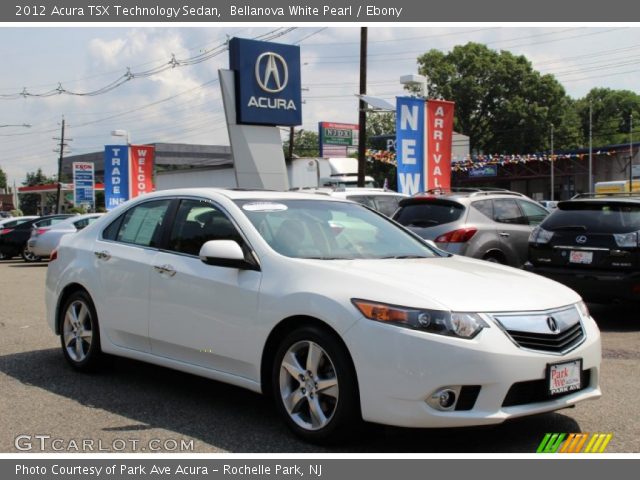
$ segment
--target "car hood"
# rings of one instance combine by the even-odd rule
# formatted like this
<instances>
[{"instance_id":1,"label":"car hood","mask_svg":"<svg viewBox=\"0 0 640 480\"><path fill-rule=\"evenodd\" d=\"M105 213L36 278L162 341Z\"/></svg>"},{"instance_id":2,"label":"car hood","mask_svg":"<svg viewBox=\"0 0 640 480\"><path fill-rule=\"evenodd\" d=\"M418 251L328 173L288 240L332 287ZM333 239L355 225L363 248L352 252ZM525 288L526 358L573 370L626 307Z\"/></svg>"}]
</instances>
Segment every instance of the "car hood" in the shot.
<instances>
[{"instance_id":1,"label":"car hood","mask_svg":"<svg viewBox=\"0 0 640 480\"><path fill-rule=\"evenodd\" d=\"M474 312L535 311L565 306L579 301L580 297L576 292L556 282L522 270L459 256L442 258L412 259L336 260L304 260L323 270L327 269L340 274L341 285L349 284L349 296L408 306ZM327 282L333 275L324 278Z\"/></svg>"}]
</instances>

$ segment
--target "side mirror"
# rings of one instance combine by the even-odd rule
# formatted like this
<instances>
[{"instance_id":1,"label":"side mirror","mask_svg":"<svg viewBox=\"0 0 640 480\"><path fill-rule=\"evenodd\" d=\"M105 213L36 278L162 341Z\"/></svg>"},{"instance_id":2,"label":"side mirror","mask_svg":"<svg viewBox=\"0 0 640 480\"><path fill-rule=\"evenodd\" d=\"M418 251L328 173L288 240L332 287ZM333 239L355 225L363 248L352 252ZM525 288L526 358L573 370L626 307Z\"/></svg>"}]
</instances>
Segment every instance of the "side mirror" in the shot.
<instances>
[{"instance_id":1,"label":"side mirror","mask_svg":"<svg viewBox=\"0 0 640 480\"><path fill-rule=\"evenodd\" d=\"M209 265L247 270L259 270L258 265L246 261L243 250L238 243L232 240L212 240L204 243L201 248L199 254L201 261Z\"/></svg>"}]
</instances>

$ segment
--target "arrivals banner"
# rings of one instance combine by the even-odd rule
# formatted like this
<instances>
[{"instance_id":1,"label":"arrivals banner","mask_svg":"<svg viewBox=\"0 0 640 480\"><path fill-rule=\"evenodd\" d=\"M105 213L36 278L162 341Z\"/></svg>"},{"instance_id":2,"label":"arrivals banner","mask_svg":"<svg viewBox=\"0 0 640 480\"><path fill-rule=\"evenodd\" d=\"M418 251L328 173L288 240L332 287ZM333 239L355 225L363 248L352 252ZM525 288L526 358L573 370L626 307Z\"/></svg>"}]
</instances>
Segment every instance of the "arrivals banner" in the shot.
<instances>
[{"instance_id":1,"label":"arrivals banner","mask_svg":"<svg viewBox=\"0 0 640 480\"><path fill-rule=\"evenodd\" d=\"M129 147L122 145L112 145L110 146L105 146L104 165L104 182L105 204L107 210L111 210L117 207L129 199Z\"/></svg>"},{"instance_id":2,"label":"arrivals banner","mask_svg":"<svg viewBox=\"0 0 640 480\"><path fill-rule=\"evenodd\" d=\"M131 174L130 191L130 199L146 193L150 193L154 190L153 179L155 150L153 146L130 146L130 170Z\"/></svg>"},{"instance_id":3,"label":"arrivals banner","mask_svg":"<svg viewBox=\"0 0 640 480\"><path fill-rule=\"evenodd\" d=\"M454 104L453 102L439 100L427 100L426 148L425 163L425 180L426 186L425 190L440 188L450 190L451 178L451 155L453 126Z\"/></svg>"},{"instance_id":4,"label":"arrivals banner","mask_svg":"<svg viewBox=\"0 0 640 480\"><path fill-rule=\"evenodd\" d=\"M76 207L83 205L85 205L92 209L95 205L94 186L95 188L94 163L90 162L73 162L72 165L74 190L73 197L73 202Z\"/></svg>"},{"instance_id":5,"label":"arrivals banner","mask_svg":"<svg viewBox=\"0 0 640 480\"><path fill-rule=\"evenodd\" d=\"M410 97L397 97L396 132L396 152L398 179L398 192L412 195L423 190L425 158L425 99Z\"/></svg>"}]
</instances>

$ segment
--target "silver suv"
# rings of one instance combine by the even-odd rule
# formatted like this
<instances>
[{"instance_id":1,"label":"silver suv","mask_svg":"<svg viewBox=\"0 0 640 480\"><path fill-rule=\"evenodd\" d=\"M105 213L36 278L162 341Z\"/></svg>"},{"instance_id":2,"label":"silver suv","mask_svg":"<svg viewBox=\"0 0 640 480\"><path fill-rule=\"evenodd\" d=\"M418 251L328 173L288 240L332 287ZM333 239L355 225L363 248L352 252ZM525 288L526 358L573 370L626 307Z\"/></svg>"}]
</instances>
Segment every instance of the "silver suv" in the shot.
<instances>
[{"instance_id":1,"label":"silver suv","mask_svg":"<svg viewBox=\"0 0 640 480\"><path fill-rule=\"evenodd\" d=\"M410 229L423 238L434 241L441 249L454 253L517 267L521 267L527 260L529 236L533 228L544 220L549 212L538 203L519 193L503 190L488 190L460 189L445 193L438 191L431 191L419 194L401 201L393 219Z\"/></svg>"}]
</instances>

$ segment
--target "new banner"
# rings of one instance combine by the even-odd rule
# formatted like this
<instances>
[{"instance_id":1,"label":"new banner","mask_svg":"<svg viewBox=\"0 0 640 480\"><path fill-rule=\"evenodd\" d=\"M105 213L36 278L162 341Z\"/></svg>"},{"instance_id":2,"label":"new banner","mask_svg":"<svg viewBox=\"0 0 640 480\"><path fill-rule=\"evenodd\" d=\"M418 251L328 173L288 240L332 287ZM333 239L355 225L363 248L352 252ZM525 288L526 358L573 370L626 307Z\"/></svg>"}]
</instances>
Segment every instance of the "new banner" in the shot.
<instances>
[{"instance_id":1,"label":"new banner","mask_svg":"<svg viewBox=\"0 0 640 480\"><path fill-rule=\"evenodd\" d=\"M129 199L129 154L127 146L119 145L113 145L111 146L105 146L104 165L104 181L105 205L107 210L112 210Z\"/></svg>"},{"instance_id":2,"label":"new banner","mask_svg":"<svg viewBox=\"0 0 640 480\"><path fill-rule=\"evenodd\" d=\"M453 124L454 104L453 102L439 100L429 100L427 103L427 112L425 170L426 179L425 177L426 190L438 188L449 189L451 181L451 155Z\"/></svg>"},{"instance_id":3,"label":"new banner","mask_svg":"<svg viewBox=\"0 0 640 480\"><path fill-rule=\"evenodd\" d=\"M420 192L423 188L425 159L424 155L425 151L425 100L417 98L397 97L396 131L396 152L398 179L398 191L410 195Z\"/></svg>"},{"instance_id":4,"label":"new banner","mask_svg":"<svg viewBox=\"0 0 640 480\"><path fill-rule=\"evenodd\" d=\"M73 202L75 206L79 206L84 205L91 209L94 207L95 203L94 189L95 185L94 168L94 164L91 162L73 162L72 166L73 174L73 183L74 187Z\"/></svg>"},{"instance_id":5,"label":"new banner","mask_svg":"<svg viewBox=\"0 0 640 480\"><path fill-rule=\"evenodd\" d=\"M154 189L153 181L154 161L155 150L153 146L134 146L130 147L131 151L130 158L131 178L130 193L130 197L133 198L146 193L151 193Z\"/></svg>"}]
</instances>

